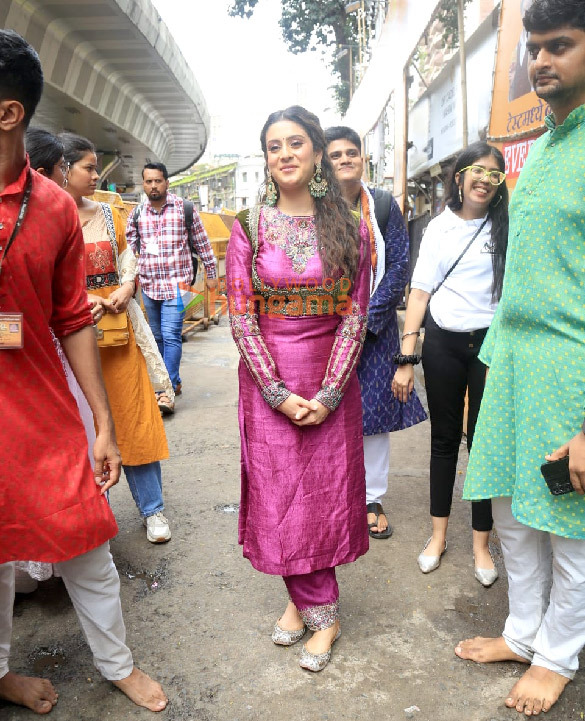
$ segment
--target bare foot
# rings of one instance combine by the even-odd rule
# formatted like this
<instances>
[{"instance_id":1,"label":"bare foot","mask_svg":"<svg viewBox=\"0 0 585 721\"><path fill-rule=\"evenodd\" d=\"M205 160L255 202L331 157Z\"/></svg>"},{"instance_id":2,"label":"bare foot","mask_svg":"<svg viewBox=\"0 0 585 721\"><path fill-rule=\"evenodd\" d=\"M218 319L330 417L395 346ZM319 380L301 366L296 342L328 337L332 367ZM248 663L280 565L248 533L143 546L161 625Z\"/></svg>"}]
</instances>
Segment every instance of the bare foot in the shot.
<instances>
[{"instance_id":1,"label":"bare foot","mask_svg":"<svg viewBox=\"0 0 585 721\"><path fill-rule=\"evenodd\" d=\"M288 631L295 631L304 628L304 623L295 605L291 600L290 600L282 617L277 622L281 629Z\"/></svg>"},{"instance_id":2,"label":"bare foot","mask_svg":"<svg viewBox=\"0 0 585 721\"><path fill-rule=\"evenodd\" d=\"M378 523L370 528L368 529L372 532L377 533L381 533L385 531L388 527L388 521L384 511L378 515L374 513L367 513L367 521L368 525L372 523L376 524L376 520L378 517Z\"/></svg>"},{"instance_id":3,"label":"bare foot","mask_svg":"<svg viewBox=\"0 0 585 721\"><path fill-rule=\"evenodd\" d=\"M340 626L339 620L337 620L334 625L326 629L314 632L310 640L305 645L308 651L314 655L318 655L326 652L331 648Z\"/></svg>"},{"instance_id":4,"label":"bare foot","mask_svg":"<svg viewBox=\"0 0 585 721\"><path fill-rule=\"evenodd\" d=\"M505 705L510 708L515 708L518 712L523 713L527 716L538 715L541 711L547 712L559 698L570 679L546 668L532 665L523 676L513 687L509 696L505 701Z\"/></svg>"},{"instance_id":5,"label":"bare foot","mask_svg":"<svg viewBox=\"0 0 585 721\"><path fill-rule=\"evenodd\" d=\"M155 712L162 711L167 706L168 700L160 684L152 679L138 668L134 667L130 675L125 679L111 681L116 686L136 704Z\"/></svg>"},{"instance_id":6,"label":"bare foot","mask_svg":"<svg viewBox=\"0 0 585 721\"><path fill-rule=\"evenodd\" d=\"M530 662L521 656L513 652L507 644L503 637L494 638L477 637L459 642L455 649L455 654L461 658L479 663L485 663L503 661L515 661L528 664Z\"/></svg>"},{"instance_id":7,"label":"bare foot","mask_svg":"<svg viewBox=\"0 0 585 721\"><path fill-rule=\"evenodd\" d=\"M45 679L22 676L9 672L0 679L0 699L6 700L14 704L20 705L28 708L39 714L45 714L49 713L57 702L58 695L50 681Z\"/></svg>"}]
</instances>

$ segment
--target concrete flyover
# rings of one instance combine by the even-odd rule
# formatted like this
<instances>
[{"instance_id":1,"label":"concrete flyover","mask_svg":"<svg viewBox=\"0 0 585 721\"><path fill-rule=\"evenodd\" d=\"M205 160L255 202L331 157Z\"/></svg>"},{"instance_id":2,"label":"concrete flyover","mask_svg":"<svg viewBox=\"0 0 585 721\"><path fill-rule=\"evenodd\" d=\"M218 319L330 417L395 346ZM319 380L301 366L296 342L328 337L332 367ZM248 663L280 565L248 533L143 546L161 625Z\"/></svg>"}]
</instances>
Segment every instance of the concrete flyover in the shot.
<instances>
[{"instance_id":1,"label":"concrete flyover","mask_svg":"<svg viewBox=\"0 0 585 721\"><path fill-rule=\"evenodd\" d=\"M69 130L89 136L103 156L103 165L113 162L108 180L127 187L129 192L140 177L140 170L146 159L165 162L171 175L189 167L204 153L209 133L209 116L203 96L191 71L166 26L149 0L0 0L0 27L13 29L23 36L39 53L45 77L45 92L32 124L54 131Z\"/></svg>"}]
</instances>

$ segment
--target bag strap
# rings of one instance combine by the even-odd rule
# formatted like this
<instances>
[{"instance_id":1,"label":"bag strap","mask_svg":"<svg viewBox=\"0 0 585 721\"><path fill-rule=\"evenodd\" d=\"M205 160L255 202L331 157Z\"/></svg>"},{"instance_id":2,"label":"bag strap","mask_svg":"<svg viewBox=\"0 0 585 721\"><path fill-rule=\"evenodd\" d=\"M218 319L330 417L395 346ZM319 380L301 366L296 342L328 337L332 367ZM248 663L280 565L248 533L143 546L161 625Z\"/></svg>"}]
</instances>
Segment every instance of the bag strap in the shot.
<instances>
[{"instance_id":1,"label":"bag strap","mask_svg":"<svg viewBox=\"0 0 585 721\"><path fill-rule=\"evenodd\" d=\"M376 188L374 191L374 212L376 220L382 236L384 236L388 224L391 206L391 201L392 197L390 192Z\"/></svg>"},{"instance_id":2,"label":"bag strap","mask_svg":"<svg viewBox=\"0 0 585 721\"><path fill-rule=\"evenodd\" d=\"M119 283L120 277L118 250L118 246L114 221L112 210L110 206L106 203L102 202L100 204L104 215L114 259L115 266L118 277L118 285Z\"/></svg>"},{"instance_id":3,"label":"bag strap","mask_svg":"<svg viewBox=\"0 0 585 721\"><path fill-rule=\"evenodd\" d=\"M479 235L485 226L489 218L486 217L480 227L476 231L473 236L464 249L455 261L448 270L444 277L439 283L431 292L431 297L435 295L436 293L444 283L449 276L453 271L460 261L465 254Z\"/></svg>"},{"instance_id":4,"label":"bag strap","mask_svg":"<svg viewBox=\"0 0 585 721\"><path fill-rule=\"evenodd\" d=\"M143 204L141 203L135 207L132 214L132 220L136 233L136 244L138 255L140 255L140 243L141 245L140 236L139 225L138 221L142 210Z\"/></svg>"},{"instance_id":5,"label":"bag strap","mask_svg":"<svg viewBox=\"0 0 585 721\"><path fill-rule=\"evenodd\" d=\"M183 201L184 222L187 233L188 245L191 257L193 268L193 282L194 282L197 274L198 266L198 257L197 250L194 243L193 234L194 206L193 202L185 199Z\"/></svg>"},{"instance_id":6,"label":"bag strap","mask_svg":"<svg viewBox=\"0 0 585 721\"><path fill-rule=\"evenodd\" d=\"M193 233L194 205L192 201L187 200L183 200L184 218L185 226L187 231L189 248L192 256L193 257L197 255L196 250L194 246Z\"/></svg>"}]
</instances>

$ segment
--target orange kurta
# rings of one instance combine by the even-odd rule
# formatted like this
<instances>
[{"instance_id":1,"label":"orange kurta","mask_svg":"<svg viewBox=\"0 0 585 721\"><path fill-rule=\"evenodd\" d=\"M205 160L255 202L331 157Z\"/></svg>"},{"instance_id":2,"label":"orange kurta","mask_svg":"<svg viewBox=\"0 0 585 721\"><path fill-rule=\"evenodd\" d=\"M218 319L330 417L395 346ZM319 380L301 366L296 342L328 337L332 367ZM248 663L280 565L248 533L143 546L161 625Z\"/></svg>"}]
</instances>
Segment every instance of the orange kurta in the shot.
<instances>
[{"instance_id":1,"label":"orange kurta","mask_svg":"<svg viewBox=\"0 0 585 721\"><path fill-rule=\"evenodd\" d=\"M168 447L163 424L143 354L136 343L132 327L129 321L129 340L126 345L100 348L102 370L115 425L117 438L124 465L141 465L168 458ZM100 205L94 217L83 226L86 253L87 291L106 298L119 287L119 275L112 245L108 233L103 210ZM126 244L124 224L116 209L110 206L114 220L118 258L126 249Z\"/></svg>"}]
</instances>

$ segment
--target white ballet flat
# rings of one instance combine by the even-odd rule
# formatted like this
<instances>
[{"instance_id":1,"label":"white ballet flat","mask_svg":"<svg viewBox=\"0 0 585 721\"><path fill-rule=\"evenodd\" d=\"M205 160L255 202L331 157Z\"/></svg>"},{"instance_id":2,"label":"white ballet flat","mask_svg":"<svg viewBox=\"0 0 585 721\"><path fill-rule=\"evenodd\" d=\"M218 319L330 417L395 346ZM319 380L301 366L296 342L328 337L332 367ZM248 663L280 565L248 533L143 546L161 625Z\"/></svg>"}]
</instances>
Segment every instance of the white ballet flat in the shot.
<instances>
[{"instance_id":1,"label":"white ballet flat","mask_svg":"<svg viewBox=\"0 0 585 721\"><path fill-rule=\"evenodd\" d=\"M442 555L447 551L447 541L445 541L444 549L439 556L433 556L425 555L424 551L428 546L433 537L430 537L425 544L421 553L417 558L418 565L422 573L427 574L437 569L440 564Z\"/></svg>"},{"instance_id":2,"label":"white ballet flat","mask_svg":"<svg viewBox=\"0 0 585 721\"><path fill-rule=\"evenodd\" d=\"M499 575L494 563L494 569L483 569L475 566L475 576L476 580L486 588L491 586L497 579ZM490 556L493 563L493 556L490 549Z\"/></svg>"},{"instance_id":3,"label":"white ballet flat","mask_svg":"<svg viewBox=\"0 0 585 721\"><path fill-rule=\"evenodd\" d=\"M475 578L485 587L490 587L497 579L499 575L497 569L482 569L475 567Z\"/></svg>"}]
</instances>

